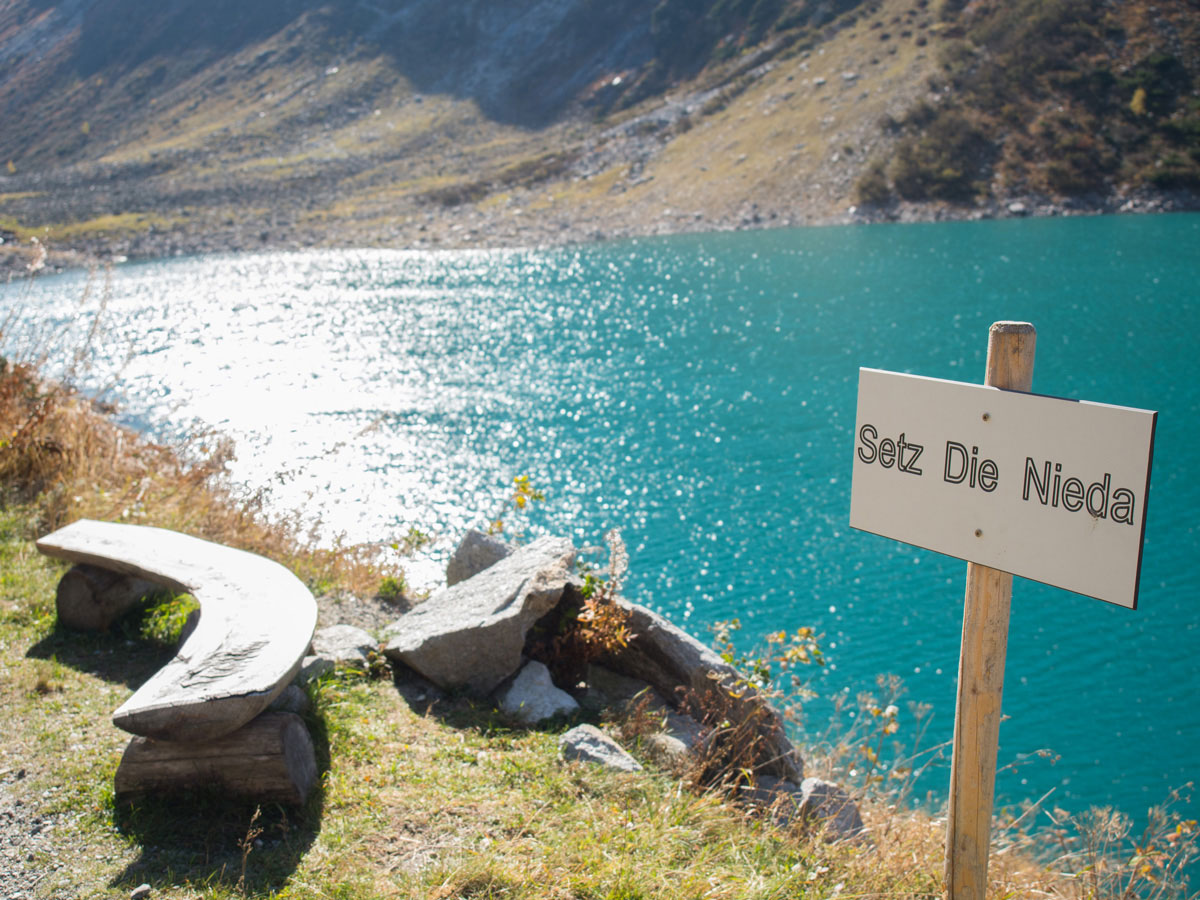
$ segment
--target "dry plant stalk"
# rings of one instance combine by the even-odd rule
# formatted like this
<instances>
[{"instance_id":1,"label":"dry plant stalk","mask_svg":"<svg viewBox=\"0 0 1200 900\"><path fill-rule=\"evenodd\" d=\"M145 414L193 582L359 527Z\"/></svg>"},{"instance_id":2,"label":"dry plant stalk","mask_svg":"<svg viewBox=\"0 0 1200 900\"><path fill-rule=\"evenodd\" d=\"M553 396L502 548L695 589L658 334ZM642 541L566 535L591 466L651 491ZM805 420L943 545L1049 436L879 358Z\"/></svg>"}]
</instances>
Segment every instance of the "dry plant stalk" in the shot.
<instances>
[{"instance_id":1,"label":"dry plant stalk","mask_svg":"<svg viewBox=\"0 0 1200 900\"><path fill-rule=\"evenodd\" d=\"M593 572L585 572L582 590L565 591L563 601L554 613L556 619L547 636L531 643L530 655L548 665L559 684L575 684L582 678L588 664L623 649L633 637L628 628L632 613L617 603L628 564L628 555L619 531L613 529L604 536L609 550L607 577L601 578Z\"/></svg>"},{"instance_id":2,"label":"dry plant stalk","mask_svg":"<svg viewBox=\"0 0 1200 900\"><path fill-rule=\"evenodd\" d=\"M261 814L261 807L256 807L248 825L246 834L238 842L238 847L242 851L241 860L241 869L236 888L243 896L247 896L246 874L249 856L255 845L256 841L263 832L262 827L257 824Z\"/></svg>"},{"instance_id":3,"label":"dry plant stalk","mask_svg":"<svg viewBox=\"0 0 1200 900\"><path fill-rule=\"evenodd\" d=\"M783 729L782 719L769 703L767 697L748 685L745 693L731 693L727 687L715 683L704 694L688 691L679 708L706 727L707 734L702 744L692 756L691 763L685 774L685 780L696 788L731 794L743 786L753 786L762 769L774 763L776 751L770 737Z\"/></svg>"}]
</instances>

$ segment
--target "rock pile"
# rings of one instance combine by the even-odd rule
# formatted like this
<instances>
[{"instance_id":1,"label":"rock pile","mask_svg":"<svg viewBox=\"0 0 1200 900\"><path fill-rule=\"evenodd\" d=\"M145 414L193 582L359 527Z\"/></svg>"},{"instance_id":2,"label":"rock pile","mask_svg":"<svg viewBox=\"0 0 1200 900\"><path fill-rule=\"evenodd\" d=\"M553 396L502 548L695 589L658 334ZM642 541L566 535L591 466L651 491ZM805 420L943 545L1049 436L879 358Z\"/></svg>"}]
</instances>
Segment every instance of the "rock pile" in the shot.
<instances>
[{"instance_id":1,"label":"rock pile","mask_svg":"<svg viewBox=\"0 0 1200 900\"><path fill-rule=\"evenodd\" d=\"M570 716L581 708L618 708L634 704L662 727L643 742L653 755L678 768L714 765L734 754L753 780L743 799L769 807L782 819L813 818L838 837L858 835L864 826L852 801L842 788L804 776L803 758L786 736L780 714L738 672L707 647L659 615L618 595L611 600L626 614L628 641L579 667L529 658L548 646L536 636L557 630L582 604L582 585L573 572L576 550L569 540L549 536L517 548L478 532L468 532L447 566L448 586L386 627L382 652L395 664L412 669L438 689L492 698L508 715L531 724L558 716ZM589 760L630 772L641 768L616 742L592 726L582 725L562 736L563 758ZM582 679L556 684L552 673L561 671L583 671Z\"/></svg>"}]
</instances>

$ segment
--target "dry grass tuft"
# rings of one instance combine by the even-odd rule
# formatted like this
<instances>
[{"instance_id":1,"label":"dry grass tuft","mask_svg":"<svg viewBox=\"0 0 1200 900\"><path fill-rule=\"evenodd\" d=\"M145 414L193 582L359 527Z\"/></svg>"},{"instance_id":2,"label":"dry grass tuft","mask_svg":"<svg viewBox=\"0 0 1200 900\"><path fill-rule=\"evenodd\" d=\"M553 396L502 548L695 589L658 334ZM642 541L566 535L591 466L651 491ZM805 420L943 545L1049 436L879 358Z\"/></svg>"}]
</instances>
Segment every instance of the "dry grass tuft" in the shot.
<instances>
[{"instance_id":1,"label":"dry grass tuft","mask_svg":"<svg viewBox=\"0 0 1200 900\"><path fill-rule=\"evenodd\" d=\"M201 435L181 449L156 444L110 420L91 399L66 384L47 382L38 374L44 359L13 361L0 356L0 485L7 499L35 504L38 511L36 526L43 534L83 517L169 528L257 553L287 565L318 594L336 587L360 595L372 595L387 576L402 585L404 572L385 558L386 545L337 543L322 547L297 515L281 520L267 516L264 492L241 496L227 478L227 466L234 457L232 442L217 435ZM75 350L69 380L88 364L87 345ZM89 342L100 338L99 320L90 331Z\"/></svg>"}]
</instances>

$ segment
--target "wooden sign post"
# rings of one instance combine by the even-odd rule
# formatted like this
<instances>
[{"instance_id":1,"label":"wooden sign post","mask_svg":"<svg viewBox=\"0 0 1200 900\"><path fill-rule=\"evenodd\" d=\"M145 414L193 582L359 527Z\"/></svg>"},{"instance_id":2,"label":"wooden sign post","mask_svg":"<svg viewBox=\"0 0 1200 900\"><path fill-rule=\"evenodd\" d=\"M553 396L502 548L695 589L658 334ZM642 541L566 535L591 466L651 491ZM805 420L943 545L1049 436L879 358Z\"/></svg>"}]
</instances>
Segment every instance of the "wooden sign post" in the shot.
<instances>
[{"instance_id":1,"label":"wooden sign post","mask_svg":"<svg viewBox=\"0 0 1200 900\"><path fill-rule=\"evenodd\" d=\"M945 866L945 886L950 900L984 900L986 894L991 820L1013 575L973 562L968 562L950 783ZM989 331L985 385L1028 393L1032 388L1036 332L1030 323L996 322Z\"/></svg>"},{"instance_id":2,"label":"wooden sign post","mask_svg":"<svg viewBox=\"0 0 1200 900\"><path fill-rule=\"evenodd\" d=\"M985 385L961 383L865 368L860 370L850 515L851 527L968 560L950 788L945 883L949 900L984 900L1013 574L1136 609L1156 414L1150 411L1031 394L1036 332L1029 323L997 322L990 327Z\"/></svg>"}]
</instances>

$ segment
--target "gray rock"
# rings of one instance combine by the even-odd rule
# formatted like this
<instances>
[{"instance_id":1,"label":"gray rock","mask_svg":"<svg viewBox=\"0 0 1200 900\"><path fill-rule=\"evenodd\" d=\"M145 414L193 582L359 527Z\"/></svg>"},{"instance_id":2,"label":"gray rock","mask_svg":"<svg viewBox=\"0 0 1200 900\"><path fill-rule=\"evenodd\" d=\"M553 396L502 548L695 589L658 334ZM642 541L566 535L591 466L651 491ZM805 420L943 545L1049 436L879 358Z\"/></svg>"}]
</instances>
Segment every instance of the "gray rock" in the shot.
<instances>
[{"instance_id":1,"label":"gray rock","mask_svg":"<svg viewBox=\"0 0 1200 900\"><path fill-rule=\"evenodd\" d=\"M790 781L769 776L761 776L751 785L742 786L738 792L738 801L766 809L775 823L784 827L800 820L820 828L825 839L832 841L858 838L864 831L864 825L856 805L845 790L838 785L815 778L807 778L798 786Z\"/></svg>"},{"instance_id":2,"label":"gray rock","mask_svg":"<svg viewBox=\"0 0 1200 900\"><path fill-rule=\"evenodd\" d=\"M514 548L509 544L494 536L472 529L467 532L447 563L446 578L448 587L467 580L512 554Z\"/></svg>"},{"instance_id":3,"label":"gray rock","mask_svg":"<svg viewBox=\"0 0 1200 900\"><path fill-rule=\"evenodd\" d=\"M376 649L377 643L367 631L352 625L340 624L316 630L312 642L312 654L338 665L348 666L365 670L368 666L368 653Z\"/></svg>"},{"instance_id":4,"label":"gray rock","mask_svg":"<svg viewBox=\"0 0 1200 900\"><path fill-rule=\"evenodd\" d=\"M310 705L308 697L305 691L294 683L288 685L272 702L268 707L268 711L288 712L303 715L307 713Z\"/></svg>"},{"instance_id":5,"label":"gray rock","mask_svg":"<svg viewBox=\"0 0 1200 900\"><path fill-rule=\"evenodd\" d=\"M798 786L793 782L773 776L759 776L753 784L738 786L737 799L741 802L767 808L772 808L773 817L778 824L787 824L797 815L800 799ZM786 802L780 803L781 798Z\"/></svg>"},{"instance_id":6,"label":"gray rock","mask_svg":"<svg viewBox=\"0 0 1200 900\"><path fill-rule=\"evenodd\" d=\"M407 665L443 689L464 689L484 697L519 669L527 629L558 603L574 562L575 550L569 539L545 537L518 549L511 555L469 579L440 591L386 628L384 654Z\"/></svg>"},{"instance_id":7,"label":"gray rock","mask_svg":"<svg viewBox=\"0 0 1200 900\"><path fill-rule=\"evenodd\" d=\"M689 715L671 712L665 715L663 721L663 730L646 738L646 743L655 755L673 765L683 765L700 748L704 745L709 730Z\"/></svg>"},{"instance_id":8,"label":"gray rock","mask_svg":"<svg viewBox=\"0 0 1200 900\"><path fill-rule=\"evenodd\" d=\"M618 603L631 612L629 630L633 635L626 647L604 661L609 667L624 675L641 679L652 685L677 706L684 705L692 710L713 710L736 726L744 726L756 731L755 775L771 775L798 783L803 779L803 759L786 736L781 716L739 673L712 650L662 617L624 598L617 598Z\"/></svg>"},{"instance_id":9,"label":"gray rock","mask_svg":"<svg viewBox=\"0 0 1200 900\"><path fill-rule=\"evenodd\" d=\"M577 711L580 707L573 697L555 686L552 681L549 669L542 663L535 661L528 661L509 687L502 692L499 705L504 712L530 724L534 724L557 715L568 715Z\"/></svg>"},{"instance_id":10,"label":"gray rock","mask_svg":"<svg viewBox=\"0 0 1200 900\"><path fill-rule=\"evenodd\" d=\"M327 659L313 655L308 655L303 658L300 669L293 682L302 685L314 680L331 671L335 668L334 663Z\"/></svg>"},{"instance_id":11,"label":"gray rock","mask_svg":"<svg viewBox=\"0 0 1200 900\"><path fill-rule=\"evenodd\" d=\"M596 663L588 663L585 676L586 689L583 706L596 711L609 709L621 712L627 712L644 701L650 710L665 712L673 709L647 681L620 674Z\"/></svg>"},{"instance_id":12,"label":"gray rock","mask_svg":"<svg viewBox=\"0 0 1200 900\"><path fill-rule=\"evenodd\" d=\"M131 900L144 900L150 896L152 892L151 886L147 883L143 883L132 890L130 896Z\"/></svg>"},{"instance_id":13,"label":"gray rock","mask_svg":"<svg viewBox=\"0 0 1200 900\"><path fill-rule=\"evenodd\" d=\"M576 727L565 733L559 740L560 751L562 758L568 761L584 761L627 772L642 771L641 765L614 741L594 726L585 724Z\"/></svg>"},{"instance_id":14,"label":"gray rock","mask_svg":"<svg viewBox=\"0 0 1200 900\"><path fill-rule=\"evenodd\" d=\"M864 824L856 804L841 786L815 778L805 778L801 784L798 811L800 816L821 826L827 839L836 840L858 838L864 831Z\"/></svg>"}]
</instances>

